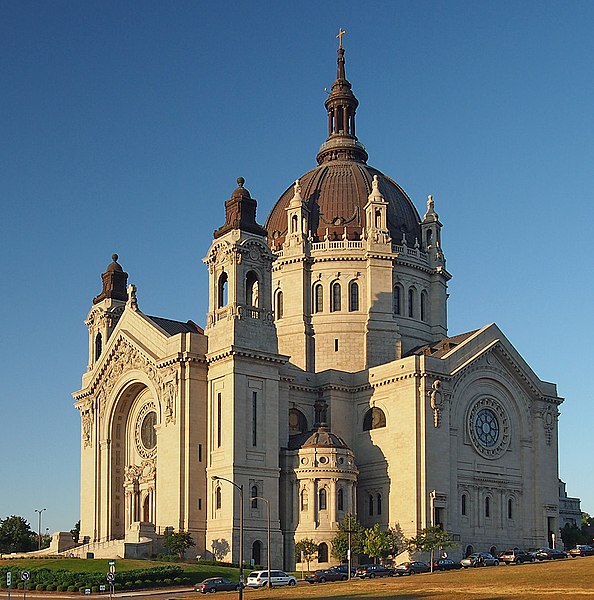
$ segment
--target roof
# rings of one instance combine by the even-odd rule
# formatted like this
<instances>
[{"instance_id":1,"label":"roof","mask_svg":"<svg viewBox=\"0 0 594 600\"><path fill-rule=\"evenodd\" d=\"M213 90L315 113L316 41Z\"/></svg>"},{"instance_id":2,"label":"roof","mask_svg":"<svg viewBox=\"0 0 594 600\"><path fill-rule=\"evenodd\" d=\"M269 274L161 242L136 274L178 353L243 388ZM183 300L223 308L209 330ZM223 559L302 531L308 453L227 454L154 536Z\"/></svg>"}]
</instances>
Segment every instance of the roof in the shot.
<instances>
[{"instance_id":1,"label":"roof","mask_svg":"<svg viewBox=\"0 0 594 600\"><path fill-rule=\"evenodd\" d=\"M293 450L301 448L316 448L314 447L350 449L343 439L331 432L327 426L318 426L317 428L298 435L292 436L289 440L288 448Z\"/></svg>"},{"instance_id":2,"label":"roof","mask_svg":"<svg viewBox=\"0 0 594 600\"><path fill-rule=\"evenodd\" d=\"M190 320L186 322L186 323L159 317L146 315L150 320L170 335L175 335L181 333L204 333L200 327Z\"/></svg>"},{"instance_id":3,"label":"roof","mask_svg":"<svg viewBox=\"0 0 594 600\"><path fill-rule=\"evenodd\" d=\"M437 342L431 344L415 347L407 353L407 356L418 355L426 355L438 358L442 357L454 348L462 343L471 336L475 334L478 330L479 329L442 339Z\"/></svg>"}]
</instances>

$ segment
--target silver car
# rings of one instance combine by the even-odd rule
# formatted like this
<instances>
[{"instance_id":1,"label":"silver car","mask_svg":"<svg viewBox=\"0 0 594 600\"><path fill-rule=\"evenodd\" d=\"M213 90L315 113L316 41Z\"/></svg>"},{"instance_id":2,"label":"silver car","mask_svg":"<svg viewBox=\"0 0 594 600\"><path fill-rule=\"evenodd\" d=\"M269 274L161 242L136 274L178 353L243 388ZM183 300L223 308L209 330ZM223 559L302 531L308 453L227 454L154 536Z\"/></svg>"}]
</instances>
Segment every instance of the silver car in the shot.
<instances>
[{"instance_id":1,"label":"silver car","mask_svg":"<svg viewBox=\"0 0 594 600\"><path fill-rule=\"evenodd\" d=\"M270 570L270 576L271 582L273 587L286 585L293 586L297 584L296 578L287 574L283 571L277 570ZM250 573L247 578L247 586L256 588L266 586L268 582L268 570L262 570L260 571L254 571Z\"/></svg>"},{"instance_id":2,"label":"silver car","mask_svg":"<svg viewBox=\"0 0 594 600\"><path fill-rule=\"evenodd\" d=\"M479 553L474 553L460 561L464 568L472 567L489 566L499 566L499 560L487 552L477 552Z\"/></svg>"}]
</instances>

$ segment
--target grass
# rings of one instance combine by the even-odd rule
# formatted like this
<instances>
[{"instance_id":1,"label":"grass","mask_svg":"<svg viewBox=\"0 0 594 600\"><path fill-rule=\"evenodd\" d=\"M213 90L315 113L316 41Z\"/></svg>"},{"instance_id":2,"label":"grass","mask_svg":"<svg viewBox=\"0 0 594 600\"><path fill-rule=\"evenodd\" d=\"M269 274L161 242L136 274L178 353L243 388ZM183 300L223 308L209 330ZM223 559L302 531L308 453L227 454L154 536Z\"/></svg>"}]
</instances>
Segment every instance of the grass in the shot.
<instances>
[{"instance_id":1,"label":"grass","mask_svg":"<svg viewBox=\"0 0 594 600\"><path fill-rule=\"evenodd\" d=\"M265 598L269 600L299 598L322 600L341 598L350 599L447 600L594 600L594 557L512 566L503 566L392 578L346 582L330 584L299 585L295 588L275 588L269 592L265 590L250 591L248 600L257 600Z\"/></svg>"},{"instance_id":2,"label":"grass","mask_svg":"<svg viewBox=\"0 0 594 600\"><path fill-rule=\"evenodd\" d=\"M108 560L98 559L78 559L74 558L54 559L46 559L36 558L34 559L0 559L0 567L9 567L13 566L17 569L32 569L45 568L55 570L65 570L75 572L107 573L109 571ZM116 560L116 566L117 572L124 572L137 569L148 569L153 567L170 566L179 566L190 575L196 575L195 580L200 580L208 577L221 576L238 579L238 568L213 565L206 565L198 563L178 563L141 560Z\"/></svg>"}]
</instances>

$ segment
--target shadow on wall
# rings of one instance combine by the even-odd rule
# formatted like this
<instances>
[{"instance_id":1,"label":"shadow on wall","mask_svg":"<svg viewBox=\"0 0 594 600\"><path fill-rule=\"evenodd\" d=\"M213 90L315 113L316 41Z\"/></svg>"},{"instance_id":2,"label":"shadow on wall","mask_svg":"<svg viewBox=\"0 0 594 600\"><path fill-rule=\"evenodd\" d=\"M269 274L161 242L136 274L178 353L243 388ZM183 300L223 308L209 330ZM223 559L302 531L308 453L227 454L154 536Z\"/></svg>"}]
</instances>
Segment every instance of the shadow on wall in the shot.
<instances>
[{"instance_id":1,"label":"shadow on wall","mask_svg":"<svg viewBox=\"0 0 594 600\"><path fill-rule=\"evenodd\" d=\"M222 561L226 557L230 550L230 545L226 539L214 539L211 543L212 553L215 560Z\"/></svg>"}]
</instances>

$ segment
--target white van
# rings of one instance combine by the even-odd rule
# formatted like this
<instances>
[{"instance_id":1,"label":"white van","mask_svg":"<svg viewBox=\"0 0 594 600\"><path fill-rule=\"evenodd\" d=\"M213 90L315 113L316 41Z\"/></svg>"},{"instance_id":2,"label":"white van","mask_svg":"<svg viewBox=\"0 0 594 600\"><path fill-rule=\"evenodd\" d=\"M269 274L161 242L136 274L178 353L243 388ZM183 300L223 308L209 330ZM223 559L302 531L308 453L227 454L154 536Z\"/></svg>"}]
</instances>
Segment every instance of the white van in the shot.
<instances>
[{"instance_id":1,"label":"white van","mask_svg":"<svg viewBox=\"0 0 594 600\"><path fill-rule=\"evenodd\" d=\"M294 586L297 584L296 578L287 574L283 571L277 570L271 570L270 574L272 586L281 586L285 585ZM266 586L268 582L268 570L263 570L261 571L254 571L250 573L247 578L247 586L256 588Z\"/></svg>"}]
</instances>

